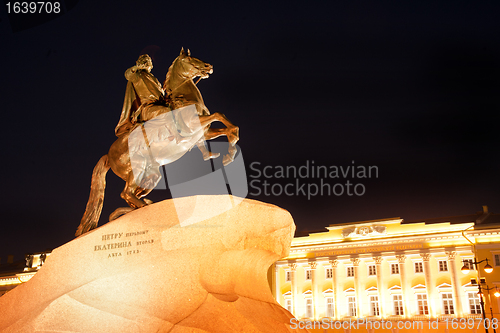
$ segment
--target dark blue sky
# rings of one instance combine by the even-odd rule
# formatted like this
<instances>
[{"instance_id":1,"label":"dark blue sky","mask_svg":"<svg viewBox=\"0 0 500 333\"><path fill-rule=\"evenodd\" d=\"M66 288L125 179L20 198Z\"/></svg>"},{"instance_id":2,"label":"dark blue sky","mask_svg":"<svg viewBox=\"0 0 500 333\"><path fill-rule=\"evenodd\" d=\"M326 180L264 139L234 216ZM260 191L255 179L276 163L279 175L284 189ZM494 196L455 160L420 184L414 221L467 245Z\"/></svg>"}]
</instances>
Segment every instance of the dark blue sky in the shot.
<instances>
[{"instance_id":1,"label":"dark blue sky","mask_svg":"<svg viewBox=\"0 0 500 333\"><path fill-rule=\"evenodd\" d=\"M262 166L303 166L307 161L326 166L373 165L379 168L378 178L353 181L364 183L367 192L362 196L315 196L309 200L303 196L248 196L255 199L277 204L291 212L299 230L315 230L331 224L399 216L408 220L473 213L487 204L493 212L500 212L499 102L500 78L500 28L498 3L453 3L441 1L393 4L364 1L271 3L267 2L132 2L117 4L107 2L65 1L65 14L44 23L32 17L7 17L5 4L0 11L1 107L4 116L2 177L4 181L0 257L11 253L17 256L59 246L71 240L86 206L93 167L115 139L114 130L119 118L126 84L123 74L144 51L153 56L155 75L162 81L170 64L183 46L191 49L192 55L214 65L214 74L198 85L211 112L222 112L241 129L240 145L249 175L256 175L248 166L253 162L260 162ZM110 171L101 224L114 209L125 204L119 197L123 182ZM167 197L166 191L156 191L151 196L155 201ZM288 184L296 179L271 179L272 183ZM345 183L345 179L328 179L330 183ZM317 179L303 182L319 183Z\"/></svg>"}]
</instances>

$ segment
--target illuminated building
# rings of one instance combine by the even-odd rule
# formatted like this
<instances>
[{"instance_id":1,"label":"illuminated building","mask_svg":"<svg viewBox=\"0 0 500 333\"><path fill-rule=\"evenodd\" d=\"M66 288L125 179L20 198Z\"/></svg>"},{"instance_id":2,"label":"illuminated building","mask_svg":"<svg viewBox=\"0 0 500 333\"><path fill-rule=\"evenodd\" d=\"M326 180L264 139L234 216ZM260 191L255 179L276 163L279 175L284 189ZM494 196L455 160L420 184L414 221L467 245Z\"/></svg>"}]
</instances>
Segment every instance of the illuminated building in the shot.
<instances>
[{"instance_id":1,"label":"illuminated building","mask_svg":"<svg viewBox=\"0 0 500 333\"><path fill-rule=\"evenodd\" d=\"M0 264L0 296L1 296L11 290L23 283L29 281L36 273L44 263L46 259L50 256L50 251L46 251L38 253L26 255L25 261L17 262L13 262L13 256L9 256L6 263Z\"/></svg>"},{"instance_id":2,"label":"illuminated building","mask_svg":"<svg viewBox=\"0 0 500 333\"><path fill-rule=\"evenodd\" d=\"M329 226L325 232L316 232L293 238L289 256L276 262L270 272L270 281L276 300L302 322L328 322L363 321L400 323L409 325L414 322L423 322L420 332L452 331L451 322L467 321L478 324L483 318L477 284L481 278L487 277L483 285L485 317L491 319L491 312L497 321L499 317L499 299L493 295L500 283L500 214L491 214L485 205L483 211L472 215L430 219L419 221L404 221L399 218L376 220ZM494 269L489 275L483 271L486 258ZM317 330L307 327L313 332L329 332L333 324ZM373 326L357 325L361 332L369 332ZM475 269L474 262L478 262L479 271ZM489 298L485 288L491 293ZM471 271L462 270L463 266ZM444 326L448 319L448 327Z\"/></svg>"}]
</instances>

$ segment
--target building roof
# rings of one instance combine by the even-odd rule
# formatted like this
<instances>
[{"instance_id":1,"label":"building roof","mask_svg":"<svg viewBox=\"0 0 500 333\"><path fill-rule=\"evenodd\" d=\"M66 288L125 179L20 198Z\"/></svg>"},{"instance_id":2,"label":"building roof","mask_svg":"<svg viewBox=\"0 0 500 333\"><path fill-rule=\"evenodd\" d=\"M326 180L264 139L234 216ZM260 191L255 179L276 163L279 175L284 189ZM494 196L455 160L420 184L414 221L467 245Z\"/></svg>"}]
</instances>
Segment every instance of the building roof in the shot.
<instances>
[{"instance_id":1,"label":"building roof","mask_svg":"<svg viewBox=\"0 0 500 333\"><path fill-rule=\"evenodd\" d=\"M327 229L330 227L337 227L351 225L367 224L381 222L400 220L403 225L418 223L430 224L445 223L455 224L470 223L474 223L474 230L477 230L485 228L490 228L497 225L500 227L500 214L490 213L487 206L483 206L483 210L472 214L455 216L431 218L412 220L404 220L399 217L352 222L335 224L331 224ZM321 233L325 233L324 229L319 230L310 230L296 231L294 237L306 237L312 234Z\"/></svg>"}]
</instances>

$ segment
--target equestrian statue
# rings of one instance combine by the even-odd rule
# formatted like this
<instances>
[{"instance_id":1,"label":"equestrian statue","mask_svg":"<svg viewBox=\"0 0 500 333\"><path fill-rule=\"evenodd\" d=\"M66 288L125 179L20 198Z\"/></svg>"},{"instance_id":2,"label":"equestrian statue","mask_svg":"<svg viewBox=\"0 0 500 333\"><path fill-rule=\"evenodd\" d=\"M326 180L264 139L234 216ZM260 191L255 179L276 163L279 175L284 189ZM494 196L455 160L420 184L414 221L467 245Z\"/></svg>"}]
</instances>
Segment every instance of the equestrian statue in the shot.
<instances>
[{"instance_id":1,"label":"equestrian statue","mask_svg":"<svg viewBox=\"0 0 500 333\"><path fill-rule=\"evenodd\" d=\"M101 157L93 170L90 194L86 209L76 232L77 237L97 227L102 210L106 183L105 178L107 171L111 168L116 175L125 181L125 186L120 195L130 207L119 208L110 215L110 221L135 209L140 208L152 203L146 196L151 192L161 179L160 166L176 161L196 145L200 150L204 160L216 158L220 155L210 152L205 145L205 140L211 140L223 135L227 136L229 144L228 154L223 156L223 164L226 165L233 161L237 151L235 144L239 139L239 128L233 124L221 113L210 113L196 84L213 73L213 66L191 56L189 50L181 49L180 55L174 60L168 71L163 85L150 73L153 67L151 58L145 54L140 56L135 65L125 72L125 76L128 81L123 108L119 122L115 129L115 133L118 138L111 146L107 154ZM211 122L221 121L227 127L214 129L210 128ZM197 83L192 80L199 76Z\"/></svg>"}]
</instances>

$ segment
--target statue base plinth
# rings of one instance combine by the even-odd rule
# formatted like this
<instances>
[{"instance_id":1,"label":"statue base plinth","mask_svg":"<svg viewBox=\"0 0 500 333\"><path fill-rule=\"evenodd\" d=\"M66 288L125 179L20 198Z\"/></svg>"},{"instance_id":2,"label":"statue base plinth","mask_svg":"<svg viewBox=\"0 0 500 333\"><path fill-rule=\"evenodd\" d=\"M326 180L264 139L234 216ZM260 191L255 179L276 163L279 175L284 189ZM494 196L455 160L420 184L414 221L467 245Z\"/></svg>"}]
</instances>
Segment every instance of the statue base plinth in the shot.
<instances>
[{"instance_id":1,"label":"statue base plinth","mask_svg":"<svg viewBox=\"0 0 500 333\"><path fill-rule=\"evenodd\" d=\"M295 228L292 218L288 212L275 206L247 199L229 210L200 222L182 227L175 212L184 207L188 212L194 202L199 201L216 209L223 196L198 196L178 199L168 200L139 209L88 233L54 250L38 273L30 280L0 298L0 332L10 333L31 332L135 332L292 332L290 325L292 315L276 303L269 289L267 278L268 267L276 260L287 255Z\"/></svg>"}]
</instances>

